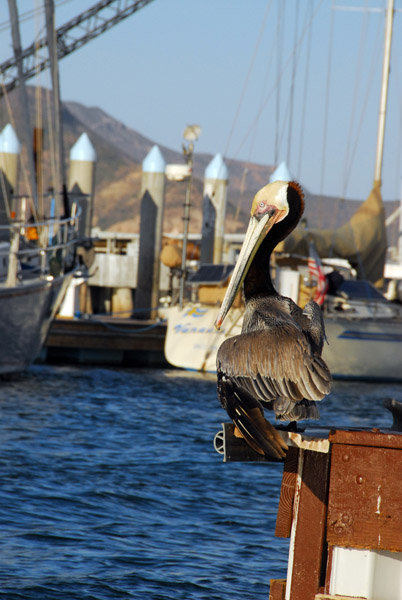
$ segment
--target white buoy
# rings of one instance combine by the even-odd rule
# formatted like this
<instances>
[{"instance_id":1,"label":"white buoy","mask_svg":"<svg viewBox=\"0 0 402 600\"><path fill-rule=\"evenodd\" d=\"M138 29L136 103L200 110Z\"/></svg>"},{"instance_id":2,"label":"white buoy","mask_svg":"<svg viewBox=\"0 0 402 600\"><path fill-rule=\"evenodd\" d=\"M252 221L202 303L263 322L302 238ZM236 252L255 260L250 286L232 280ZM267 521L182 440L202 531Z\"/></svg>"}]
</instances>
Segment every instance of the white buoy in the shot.
<instances>
[{"instance_id":1,"label":"white buoy","mask_svg":"<svg viewBox=\"0 0 402 600\"><path fill-rule=\"evenodd\" d=\"M227 190L228 178L228 171L222 156L218 152L205 170L205 174L203 196L203 216L201 250L201 262L206 263L222 263L222 257L225 219L226 213Z\"/></svg>"},{"instance_id":2,"label":"white buoy","mask_svg":"<svg viewBox=\"0 0 402 600\"><path fill-rule=\"evenodd\" d=\"M135 315L139 318L155 318L157 313L156 308L159 302L159 288L160 256L162 244L162 230L164 206L164 187L166 163L160 151L159 147L154 145L142 163L142 173L140 227L140 236L137 287L135 297Z\"/></svg>"},{"instance_id":3,"label":"white buoy","mask_svg":"<svg viewBox=\"0 0 402 600\"><path fill-rule=\"evenodd\" d=\"M77 202L81 208L80 233L83 237L90 237L92 225L94 197L95 177L95 169L97 157L96 152L87 134L84 131L70 150L70 164L68 188L73 200Z\"/></svg>"}]
</instances>

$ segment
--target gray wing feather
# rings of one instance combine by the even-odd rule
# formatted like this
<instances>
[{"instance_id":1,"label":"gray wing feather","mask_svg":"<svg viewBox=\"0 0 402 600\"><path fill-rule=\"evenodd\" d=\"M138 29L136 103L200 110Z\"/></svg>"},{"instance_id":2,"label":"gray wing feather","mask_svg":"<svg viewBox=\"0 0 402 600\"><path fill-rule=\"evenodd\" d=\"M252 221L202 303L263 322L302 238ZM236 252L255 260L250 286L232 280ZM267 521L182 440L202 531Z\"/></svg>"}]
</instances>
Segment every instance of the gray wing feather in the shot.
<instances>
[{"instance_id":1,"label":"gray wing feather","mask_svg":"<svg viewBox=\"0 0 402 600\"><path fill-rule=\"evenodd\" d=\"M303 399L310 401L319 401L329 393L332 379L325 361L317 354L311 352L311 347L300 327L288 323L277 331L265 330L247 332L229 339L222 344L218 352L217 361L218 369L236 384L246 389L264 403L277 402L277 407L273 404L274 412L295 415L300 412L305 413L308 405L301 403ZM316 408L306 412L314 412Z\"/></svg>"}]
</instances>

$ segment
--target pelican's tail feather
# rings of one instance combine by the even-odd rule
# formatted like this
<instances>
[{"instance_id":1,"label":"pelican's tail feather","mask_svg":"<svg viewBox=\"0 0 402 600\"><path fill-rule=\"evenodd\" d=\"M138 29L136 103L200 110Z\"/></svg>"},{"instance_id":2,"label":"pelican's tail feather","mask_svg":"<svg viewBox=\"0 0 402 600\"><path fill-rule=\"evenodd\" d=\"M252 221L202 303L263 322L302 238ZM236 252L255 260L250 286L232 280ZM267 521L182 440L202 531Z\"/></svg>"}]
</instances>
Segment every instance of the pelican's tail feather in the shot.
<instances>
[{"instance_id":1,"label":"pelican's tail feather","mask_svg":"<svg viewBox=\"0 0 402 600\"><path fill-rule=\"evenodd\" d=\"M228 382L221 382L223 395L220 399L224 398L223 405L238 430L249 446L262 455L267 455L276 459L281 459L285 457L288 447L275 427L264 418L262 407L258 400L253 397L248 391L243 388L235 388Z\"/></svg>"}]
</instances>

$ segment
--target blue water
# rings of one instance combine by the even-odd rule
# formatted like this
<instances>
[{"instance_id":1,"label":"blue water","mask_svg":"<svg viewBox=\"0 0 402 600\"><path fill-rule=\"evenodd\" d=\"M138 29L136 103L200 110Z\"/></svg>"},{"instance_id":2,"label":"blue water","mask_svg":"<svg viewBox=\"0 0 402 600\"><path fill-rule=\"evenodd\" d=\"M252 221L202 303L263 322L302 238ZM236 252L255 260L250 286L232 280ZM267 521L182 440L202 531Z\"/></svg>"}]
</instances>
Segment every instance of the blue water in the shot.
<instances>
[{"instance_id":1,"label":"blue water","mask_svg":"<svg viewBox=\"0 0 402 600\"><path fill-rule=\"evenodd\" d=\"M106 599L267 600L270 578L286 577L288 541L273 537L282 471L281 464L224 463L213 447L213 436L227 418L217 402L214 379L175 371L131 370L36 366L28 373L0 383L0 596L11 600L24 599L57 600ZM392 396L402 401L402 386L335 382L333 393L321 404L322 423L357 426L389 426L392 418L382 406L382 397Z\"/></svg>"}]
</instances>

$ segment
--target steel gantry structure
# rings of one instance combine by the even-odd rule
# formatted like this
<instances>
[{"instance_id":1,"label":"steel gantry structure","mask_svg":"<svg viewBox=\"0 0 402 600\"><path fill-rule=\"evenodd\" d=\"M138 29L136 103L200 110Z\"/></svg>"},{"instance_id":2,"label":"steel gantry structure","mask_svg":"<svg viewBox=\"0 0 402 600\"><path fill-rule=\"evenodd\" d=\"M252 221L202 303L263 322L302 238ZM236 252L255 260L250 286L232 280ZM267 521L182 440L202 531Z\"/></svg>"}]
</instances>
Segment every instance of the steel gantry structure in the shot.
<instances>
[{"instance_id":1,"label":"steel gantry structure","mask_svg":"<svg viewBox=\"0 0 402 600\"><path fill-rule=\"evenodd\" d=\"M101 0L89 9L83 12L60 27L56 31L57 58L61 59L87 43L154 0ZM49 67L50 63L46 36L32 43L29 47L21 50L22 66L22 74L25 81L43 70ZM19 82L17 62L14 57L0 64L0 97L17 86Z\"/></svg>"}]
</instances>

